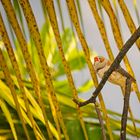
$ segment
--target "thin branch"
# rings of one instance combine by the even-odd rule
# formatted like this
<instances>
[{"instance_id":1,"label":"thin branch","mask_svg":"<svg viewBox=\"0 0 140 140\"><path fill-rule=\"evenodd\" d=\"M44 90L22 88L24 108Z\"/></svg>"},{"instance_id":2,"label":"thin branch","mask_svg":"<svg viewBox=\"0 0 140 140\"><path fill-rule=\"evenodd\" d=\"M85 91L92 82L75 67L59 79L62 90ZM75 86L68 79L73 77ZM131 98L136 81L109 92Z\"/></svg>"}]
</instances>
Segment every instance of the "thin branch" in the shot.
<instances>
[{"instance_id":1,"label":"thin branch","mask_svg":"<svg viewBox=\"0 0 140 140\"><path fill-rule=\"evenodd\" d=\"M96 101L96 99L100 92L103 87L108 79L112 72L116 70L118 68L121 61L128 51L140 36L140 25L138 28L132 35L124 45L117 56L114 61L110 67L107 72L106 71L101 81L95 91L94 91L92 96L87 100L83 102L80 102L74 99L73 101L77 104L80 106L78 107L84 106L90 103L95 103Z\"/></svg>"},{"instance_id":2,"label":"thin branch","mask_svg":"<svg viewBox=\"0 0 140 140\"><path fill-rule=\"evenodd\" d=\"M99 108L99 104L98 106L97 102L95 102L95 109L98 116L99 121L101 128L102 136L103 140L106 140L106 136L105 132L104 123L102 117L101 112Z\"/></svg>"},{"instance_id":3,"label":"thin branch","mask_svg":"<svg viewBox=\"0 0 140 140\"><path fill-rule=\"evenodd\" d=\"M136 81L129 73L119 66L115 71L119 72L119 73L128 78L130 78L133 82L137 82Z\"/></svg>"},{"instance_id":4,"label":"thin branch","mask_svg":"<svg viewBox=\"0 0 140 140\"><path fill-rule=\"evenodd\" d=\"M127 78L126 81L125 93L124 100L123 115L122 113L121 127L120 136L121 140L126 140L126 132L127 118L129 106L129 101L131 89L131 79L129 78Z\"/></svg>"}]
</instances>

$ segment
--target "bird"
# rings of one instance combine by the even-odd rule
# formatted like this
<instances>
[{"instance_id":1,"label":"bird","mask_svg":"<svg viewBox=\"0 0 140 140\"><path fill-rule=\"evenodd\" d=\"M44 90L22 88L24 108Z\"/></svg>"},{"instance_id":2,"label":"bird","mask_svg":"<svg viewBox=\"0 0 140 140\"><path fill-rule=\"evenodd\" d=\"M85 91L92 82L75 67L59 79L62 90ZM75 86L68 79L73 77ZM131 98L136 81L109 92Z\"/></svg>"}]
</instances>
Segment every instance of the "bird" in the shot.
<instances>
[{"instance_id":1,"label":"bird","mask_svg":"<svg viewBox=\"0 0 140 140\"><path fill-rule=\"evenodd\" d=\"M120 66L119 66L117 70L116 68L115 72L114 70L110 76L109 75L108 81L119 86L123 89L123 92L125 92L126 81L127 77L131 78L132 80L131 91L134 91L134 84L136 80L127 72ZM93 66L97 74L100 78L103 78L104 74L110 67L112 63L113 62L109 60L102 56L95 56L94 58L94 62Z\"/></svg>"}]
</instances>

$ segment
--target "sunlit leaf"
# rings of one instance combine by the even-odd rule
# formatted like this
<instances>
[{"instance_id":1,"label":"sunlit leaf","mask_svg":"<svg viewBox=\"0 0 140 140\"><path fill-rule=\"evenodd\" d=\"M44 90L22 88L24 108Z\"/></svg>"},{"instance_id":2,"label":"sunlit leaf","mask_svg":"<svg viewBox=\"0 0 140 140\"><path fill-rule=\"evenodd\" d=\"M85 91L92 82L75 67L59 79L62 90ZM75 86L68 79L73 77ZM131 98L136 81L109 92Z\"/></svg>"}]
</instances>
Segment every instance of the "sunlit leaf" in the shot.
<instances>
[{"instance_id":1,"label":"sunlit leaf","mask_svg":"<svg viewBox=\"0 0 140 140\"><path fill-rule=\"evenodd\" d=\"M2 110L3 111L5 116L8 121L11 128L11 130L13 134L15 140L17 140L17 135L14 125L12 117L9 110L3 100L0 99L0 106Z\"/></svg>"}]
</instances>

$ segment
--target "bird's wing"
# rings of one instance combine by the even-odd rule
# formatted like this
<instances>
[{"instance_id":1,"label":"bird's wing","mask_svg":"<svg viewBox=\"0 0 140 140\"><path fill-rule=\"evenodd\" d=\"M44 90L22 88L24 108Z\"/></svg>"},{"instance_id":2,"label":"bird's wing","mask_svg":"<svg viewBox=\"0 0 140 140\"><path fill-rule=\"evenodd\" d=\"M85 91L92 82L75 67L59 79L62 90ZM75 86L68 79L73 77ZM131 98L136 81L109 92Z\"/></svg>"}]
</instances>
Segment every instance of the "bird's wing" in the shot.
<instances>
[{"instance_id":1,"label":"bird's wing","mask_svg":"<svg viewBox=\"0 0 140 140\"><path fill-rule=\"evenodd\" d=\"M135 78L132 76L120 66L114 71L118 72L124 76L128 78L131 78L133 82L136 82ZM109 60L107 62L108 67L110 64L110 67L113 62Z\"/></svg>"},{"instance_id":2,"label":"bird's wing","mask_svg":"<svg viewBox=\"0 0 140 140\"><path fill-rule=\"evenodd\" d=\"M136 82L135 78L134 78L127 72L120 66L114 71L120 72L119 73L128 78L132 79L133 82Z\"/></svg>"},{"instance_id":3,"label":"bird's wing","mask_svg":"<svg viewBox=\"0 0 140 140\"><path fill-rule=\"evenodd\" d=\"M106 65L109 66L111 66L112 62L113 61L108 60L107 61Z\"/></svg>"}]
</instances>

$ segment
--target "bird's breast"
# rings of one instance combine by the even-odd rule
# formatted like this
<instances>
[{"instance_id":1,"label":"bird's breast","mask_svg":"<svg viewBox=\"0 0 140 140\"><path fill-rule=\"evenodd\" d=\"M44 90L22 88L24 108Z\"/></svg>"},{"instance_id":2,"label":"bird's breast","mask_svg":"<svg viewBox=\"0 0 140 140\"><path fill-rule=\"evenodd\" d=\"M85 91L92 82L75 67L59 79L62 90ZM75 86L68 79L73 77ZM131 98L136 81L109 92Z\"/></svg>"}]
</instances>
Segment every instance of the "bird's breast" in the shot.
<instances>
[{"instance_id":1,"label":"bird's breast","mask_svg":"<svg viewBox=\"0 0 140 140\"><path fill-rule=\"evenodd\" d=\"M126 79L124 76L119 73L115 71L114 70L108 79L108 81L110 81L112 83L122 86L124 86ZM102 78L103 77L105 72L109 69L110 66L105 66L105 67L99 70L98 69L98 73L97 71L99 77Z\"/></svg>"},{"instance_id":2,"label":"bird's breast","mask_svg":"<svg viewBox=\"0 0 140 140\"><path fill-rule=\"evenodd\" d=\"M102 78L103 77L105 72L109 69L109 66L105 66L104 68L98 70L97 72L99 77Z\"/></svg>"}]
</instances>

